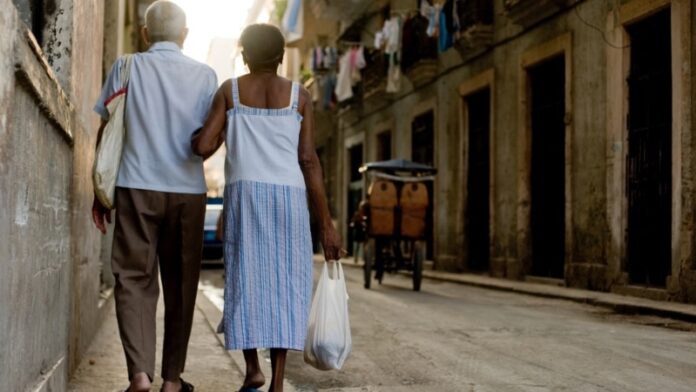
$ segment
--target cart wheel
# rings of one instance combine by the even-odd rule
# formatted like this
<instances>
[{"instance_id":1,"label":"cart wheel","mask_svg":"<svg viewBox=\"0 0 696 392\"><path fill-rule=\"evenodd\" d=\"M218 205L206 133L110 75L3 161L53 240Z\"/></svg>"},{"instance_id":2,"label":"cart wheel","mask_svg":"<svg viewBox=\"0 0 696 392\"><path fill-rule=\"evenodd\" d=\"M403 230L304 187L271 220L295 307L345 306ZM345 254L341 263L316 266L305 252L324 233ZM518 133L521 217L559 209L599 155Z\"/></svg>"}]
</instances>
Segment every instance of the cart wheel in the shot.
<instances>
[{"instance_id":1,"label":"cart wheel","mask_svg":"<svg viewBox=\"0 0 696 392\"><path fill-rule=\"evenodd\" d=\"M422 278L423 262L425 257L424 247L418 242L414 242L412 249L412 255L413 277L413 291L420 291L421 284Z\"/></svg>"},{"instance_id":2,"label":"cart wheel","mask_svg":"<svg viewBox=\"0 0 696 392\"><path fill-rule=\"evenodd\" d=\"M363 265L364 273L364 286L366 289L370 289L371 283L372 266L373 264L375 252L375 243L374 239L368 239L364 244L364 248L363 252L364 258L364 267Z\"/></svg>"}]
</instances>

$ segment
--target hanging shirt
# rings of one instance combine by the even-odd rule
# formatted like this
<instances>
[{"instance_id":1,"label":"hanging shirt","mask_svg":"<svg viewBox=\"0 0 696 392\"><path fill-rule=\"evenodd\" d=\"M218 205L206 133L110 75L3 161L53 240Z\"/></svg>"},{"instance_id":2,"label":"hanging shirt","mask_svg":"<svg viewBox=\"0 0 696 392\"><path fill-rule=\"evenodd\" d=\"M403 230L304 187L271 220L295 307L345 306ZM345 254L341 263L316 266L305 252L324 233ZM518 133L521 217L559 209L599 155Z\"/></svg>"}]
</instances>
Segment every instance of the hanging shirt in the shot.
<instances>
[{"instance_id":1,"label":"hanging shirt","mask_svg":"<svg viewBox=\"0 0 696 392\"><path fill-rule=\"evenodd\" d=\"M389 54L396 53L400 50L401 32L401 17L395 16L385 22L382 32L385 40L385 53Z\"/></svg>"},{"instance_id":2,"label":"hanging shirt","mask_svg":"<svg viewBox=\"0 0 696 392\"><path fill-rule=\"evenodd\" d=\"M435 37L439 35L439 30L440 18L439 18L441 6L439 4L431 5L426 1L422 1L421 8L421 13L424 17L428 19L428 26L426 31L429 37Z\"/></svg>"}]
</instances>

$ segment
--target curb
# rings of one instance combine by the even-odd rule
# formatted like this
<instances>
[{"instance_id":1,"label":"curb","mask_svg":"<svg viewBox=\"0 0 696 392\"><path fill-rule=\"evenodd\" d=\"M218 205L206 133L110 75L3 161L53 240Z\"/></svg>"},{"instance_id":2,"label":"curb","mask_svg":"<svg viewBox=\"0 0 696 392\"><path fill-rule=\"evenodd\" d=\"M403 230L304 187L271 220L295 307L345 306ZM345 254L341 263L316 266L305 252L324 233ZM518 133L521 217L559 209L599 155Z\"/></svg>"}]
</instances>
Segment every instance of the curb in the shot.
<instances>
[{"instance_id":1,"label":"curb","mask_svg":"<svg viewBox=\"0 0 696 392\"><path fill-rule=\"evenodd\" d=\"M463 273L452 273L424 270L423 277L432 280L465 285L482 288L528 295L546 298L566 300L610 309L617 313L624 314L630 314L651 315L689 322L696 323L696 305L671 302L665 302L635 297L631 297L618 294L562 287L539 283L524 282ZM343 267L363 268L363 262L355 263L353 259L344 259ZM403 275L410 276L411 272L399 271ZM315 261L322 261L321 257L315 257Z\"/></svg>"}]
</instances>

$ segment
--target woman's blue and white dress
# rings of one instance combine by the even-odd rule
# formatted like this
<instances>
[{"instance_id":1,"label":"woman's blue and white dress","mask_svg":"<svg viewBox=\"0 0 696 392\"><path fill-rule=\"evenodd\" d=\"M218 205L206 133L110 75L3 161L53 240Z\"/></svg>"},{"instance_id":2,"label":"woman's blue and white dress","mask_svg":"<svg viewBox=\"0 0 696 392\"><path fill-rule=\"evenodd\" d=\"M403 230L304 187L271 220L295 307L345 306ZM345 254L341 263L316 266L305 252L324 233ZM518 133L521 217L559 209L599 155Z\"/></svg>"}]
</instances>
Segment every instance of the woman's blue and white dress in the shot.
<instances>
[{"instance_id":1,"label":"woman's blue and white dress","mask_svg":"<svg viewBox=\"0 0 696 392\"><path fill-rule=\"evenodd\" d=\"M298 162L298 145L302 116L298 113L299 85L293 82L289 107L279 109L262 109L245 106L240 103L237 79L232 79L234 107L228 111L226 141L227 153L225 169L226 179L224 199L225 221L224 255L226 268L225 275L224 313L221 327L225 338L225 345L228 350L259 348L282 348L302 350L304 346L312 291L312 249L305 181Z\"/></svg>"}]
</instances>

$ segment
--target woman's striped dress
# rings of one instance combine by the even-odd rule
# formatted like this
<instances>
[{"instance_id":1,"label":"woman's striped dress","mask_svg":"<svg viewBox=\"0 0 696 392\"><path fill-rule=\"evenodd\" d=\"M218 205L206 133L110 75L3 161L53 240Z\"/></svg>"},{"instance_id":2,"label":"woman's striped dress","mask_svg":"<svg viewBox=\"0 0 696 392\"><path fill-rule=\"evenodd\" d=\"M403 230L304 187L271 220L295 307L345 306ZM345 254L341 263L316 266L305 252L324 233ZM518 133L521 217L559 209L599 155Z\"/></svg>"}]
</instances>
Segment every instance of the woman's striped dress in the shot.
<instances>
[{"instance_id":1,"label":"woman's striped dress","mask_svg":"<svg viewBox=\"0 0 696 392\"><path fill-rule=\"evenodd\" d=\"M230 350L257 348L283 348L300 350L304 347L312 288L312 251L305 183L298 161L299 134L302 117L297 111L299 96L299 85L293 82L290 106L282 109L261 109L244 106L239 101L237 79L232 79L234 108L227 112L226 161L225 214L225 300L222 324L226 348Z\"/></svg>"}]
</instances>

